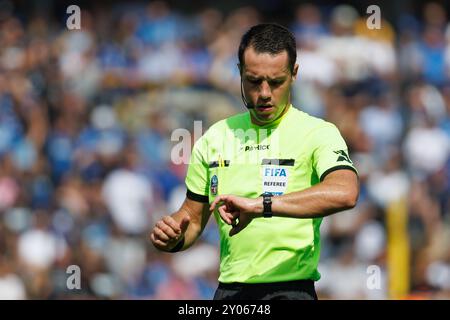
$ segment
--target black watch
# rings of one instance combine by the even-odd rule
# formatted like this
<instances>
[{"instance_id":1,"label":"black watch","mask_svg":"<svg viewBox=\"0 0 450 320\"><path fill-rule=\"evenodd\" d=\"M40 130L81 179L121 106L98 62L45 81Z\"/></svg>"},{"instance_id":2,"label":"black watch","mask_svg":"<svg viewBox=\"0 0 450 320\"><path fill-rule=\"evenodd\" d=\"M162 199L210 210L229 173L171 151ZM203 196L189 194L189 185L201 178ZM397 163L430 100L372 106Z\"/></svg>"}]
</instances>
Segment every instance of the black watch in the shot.
<instances>
[{"instance_id":1,"label":"black watch","mask_svg":"<svg viewBox=\"0 0 450 320\"><path fill-rule=\"evenodd\" d=\"M273 216L272 207L272 194L268 192L266 192L261 195L263 198L263 217L266 218L270 218Z\"/></svg>"}]
</instances>

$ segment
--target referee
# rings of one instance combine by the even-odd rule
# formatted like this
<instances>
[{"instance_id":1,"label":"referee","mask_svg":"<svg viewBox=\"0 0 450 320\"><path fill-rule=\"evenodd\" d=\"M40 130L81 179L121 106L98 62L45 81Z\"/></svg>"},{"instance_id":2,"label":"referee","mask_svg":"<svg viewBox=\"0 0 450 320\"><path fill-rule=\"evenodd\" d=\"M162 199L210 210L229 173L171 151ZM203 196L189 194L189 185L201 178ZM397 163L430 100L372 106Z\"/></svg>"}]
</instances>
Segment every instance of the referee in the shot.
<instances>
[{"instance_id":1,"label":"referee","mask_svg":"<svg viewBox=\"0 0 450 320\"><path fill-rule=\"evenodd\" d=\"M355 206L359 194L357 172L349 156L346 144L337 128L333 124L309 115L291 105L291 85L298 75L295 38L289 30L277 24L259 24L247 31L242 38L238 52L243 102L248 111L217 122L195 143L185 182L187 189L186 199L179 210L157 222L150 236L153 245L162 251L173 252L188 249L200 235L212 212L217 222L220 233L220 270L219 285L214 297L219 300L258 299L296 299L317 300L314 284L320 277L317 267L320 255L320 225L323 217Z\"/></svg>"}]
</instances>

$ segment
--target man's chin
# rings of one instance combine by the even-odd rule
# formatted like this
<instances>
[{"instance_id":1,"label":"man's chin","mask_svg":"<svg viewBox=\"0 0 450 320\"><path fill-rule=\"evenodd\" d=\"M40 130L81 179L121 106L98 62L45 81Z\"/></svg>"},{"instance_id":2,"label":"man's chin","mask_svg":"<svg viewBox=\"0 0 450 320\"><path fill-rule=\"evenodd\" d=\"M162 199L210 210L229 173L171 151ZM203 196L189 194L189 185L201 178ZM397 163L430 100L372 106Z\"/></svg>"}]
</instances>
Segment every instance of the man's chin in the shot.
<instances>
[{"instance_id":1,"label":"man's chin","mask_svg":"<svg viewBox=\"0 0 450 320\"><path fill-rule=\"evenodd\" d=\"M257 116L255 116L256 120L262 124L269 124L275 120L275 115L273 114L257 114Z\"/></svg>"},{"instance_id":2,"label":"man's chin","mask_svg":"<svg viewBox=\"0 0 450 320\"><path fill-rule=\"evenodd\" d=\"M255 108L252 112L251 110L252 118L257 121L259 125L265 125L269 124L277 119L277 115L276 112L262 112L256 109Z\"/></svg>"}]
</instances>

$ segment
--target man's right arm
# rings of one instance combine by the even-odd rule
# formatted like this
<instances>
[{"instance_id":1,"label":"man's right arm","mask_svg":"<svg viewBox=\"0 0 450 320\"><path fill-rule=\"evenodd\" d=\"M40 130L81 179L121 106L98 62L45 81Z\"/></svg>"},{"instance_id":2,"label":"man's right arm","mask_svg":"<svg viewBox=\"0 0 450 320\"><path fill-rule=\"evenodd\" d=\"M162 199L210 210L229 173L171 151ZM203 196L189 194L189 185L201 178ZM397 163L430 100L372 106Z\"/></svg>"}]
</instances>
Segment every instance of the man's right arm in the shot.
<instances>
[{"instance_id":1,"label":"man's right arm","mask_svg":"<svg viewBox=\"0 0 450 320\"><path fill-rule=\"evenodd\" d=\"M168 252L173 251L175 247L179 251L189 248L201 234L208 221L211 214L208 203L203 203L186 198L180 209L176 212L169 216L165 216L156 223L150 235L150 238L154 246L159 250ZM181 244L183 243L182 247L178 248Z\"/></svg>"}]
</instances>

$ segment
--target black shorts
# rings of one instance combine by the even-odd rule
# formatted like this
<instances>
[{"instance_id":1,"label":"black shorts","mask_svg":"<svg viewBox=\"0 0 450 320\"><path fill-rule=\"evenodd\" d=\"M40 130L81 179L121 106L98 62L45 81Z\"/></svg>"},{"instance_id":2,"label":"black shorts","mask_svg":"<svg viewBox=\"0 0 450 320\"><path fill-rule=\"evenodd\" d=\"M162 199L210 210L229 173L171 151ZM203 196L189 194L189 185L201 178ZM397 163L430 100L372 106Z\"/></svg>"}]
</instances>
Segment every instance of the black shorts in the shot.
<instances>
[{"instance_id":1,"label":"black shorts","mask_svg":"<svg viewBox=\"0 0 450 320\"><path fill-rule=\"evenodd\" d=\"M296 281L252 284L242 283L219 283L218 289L215 291L214 300L317 300L317 296L315 290L314 281L310 280L298 280Z\"/></svg>"}]
</instances>

